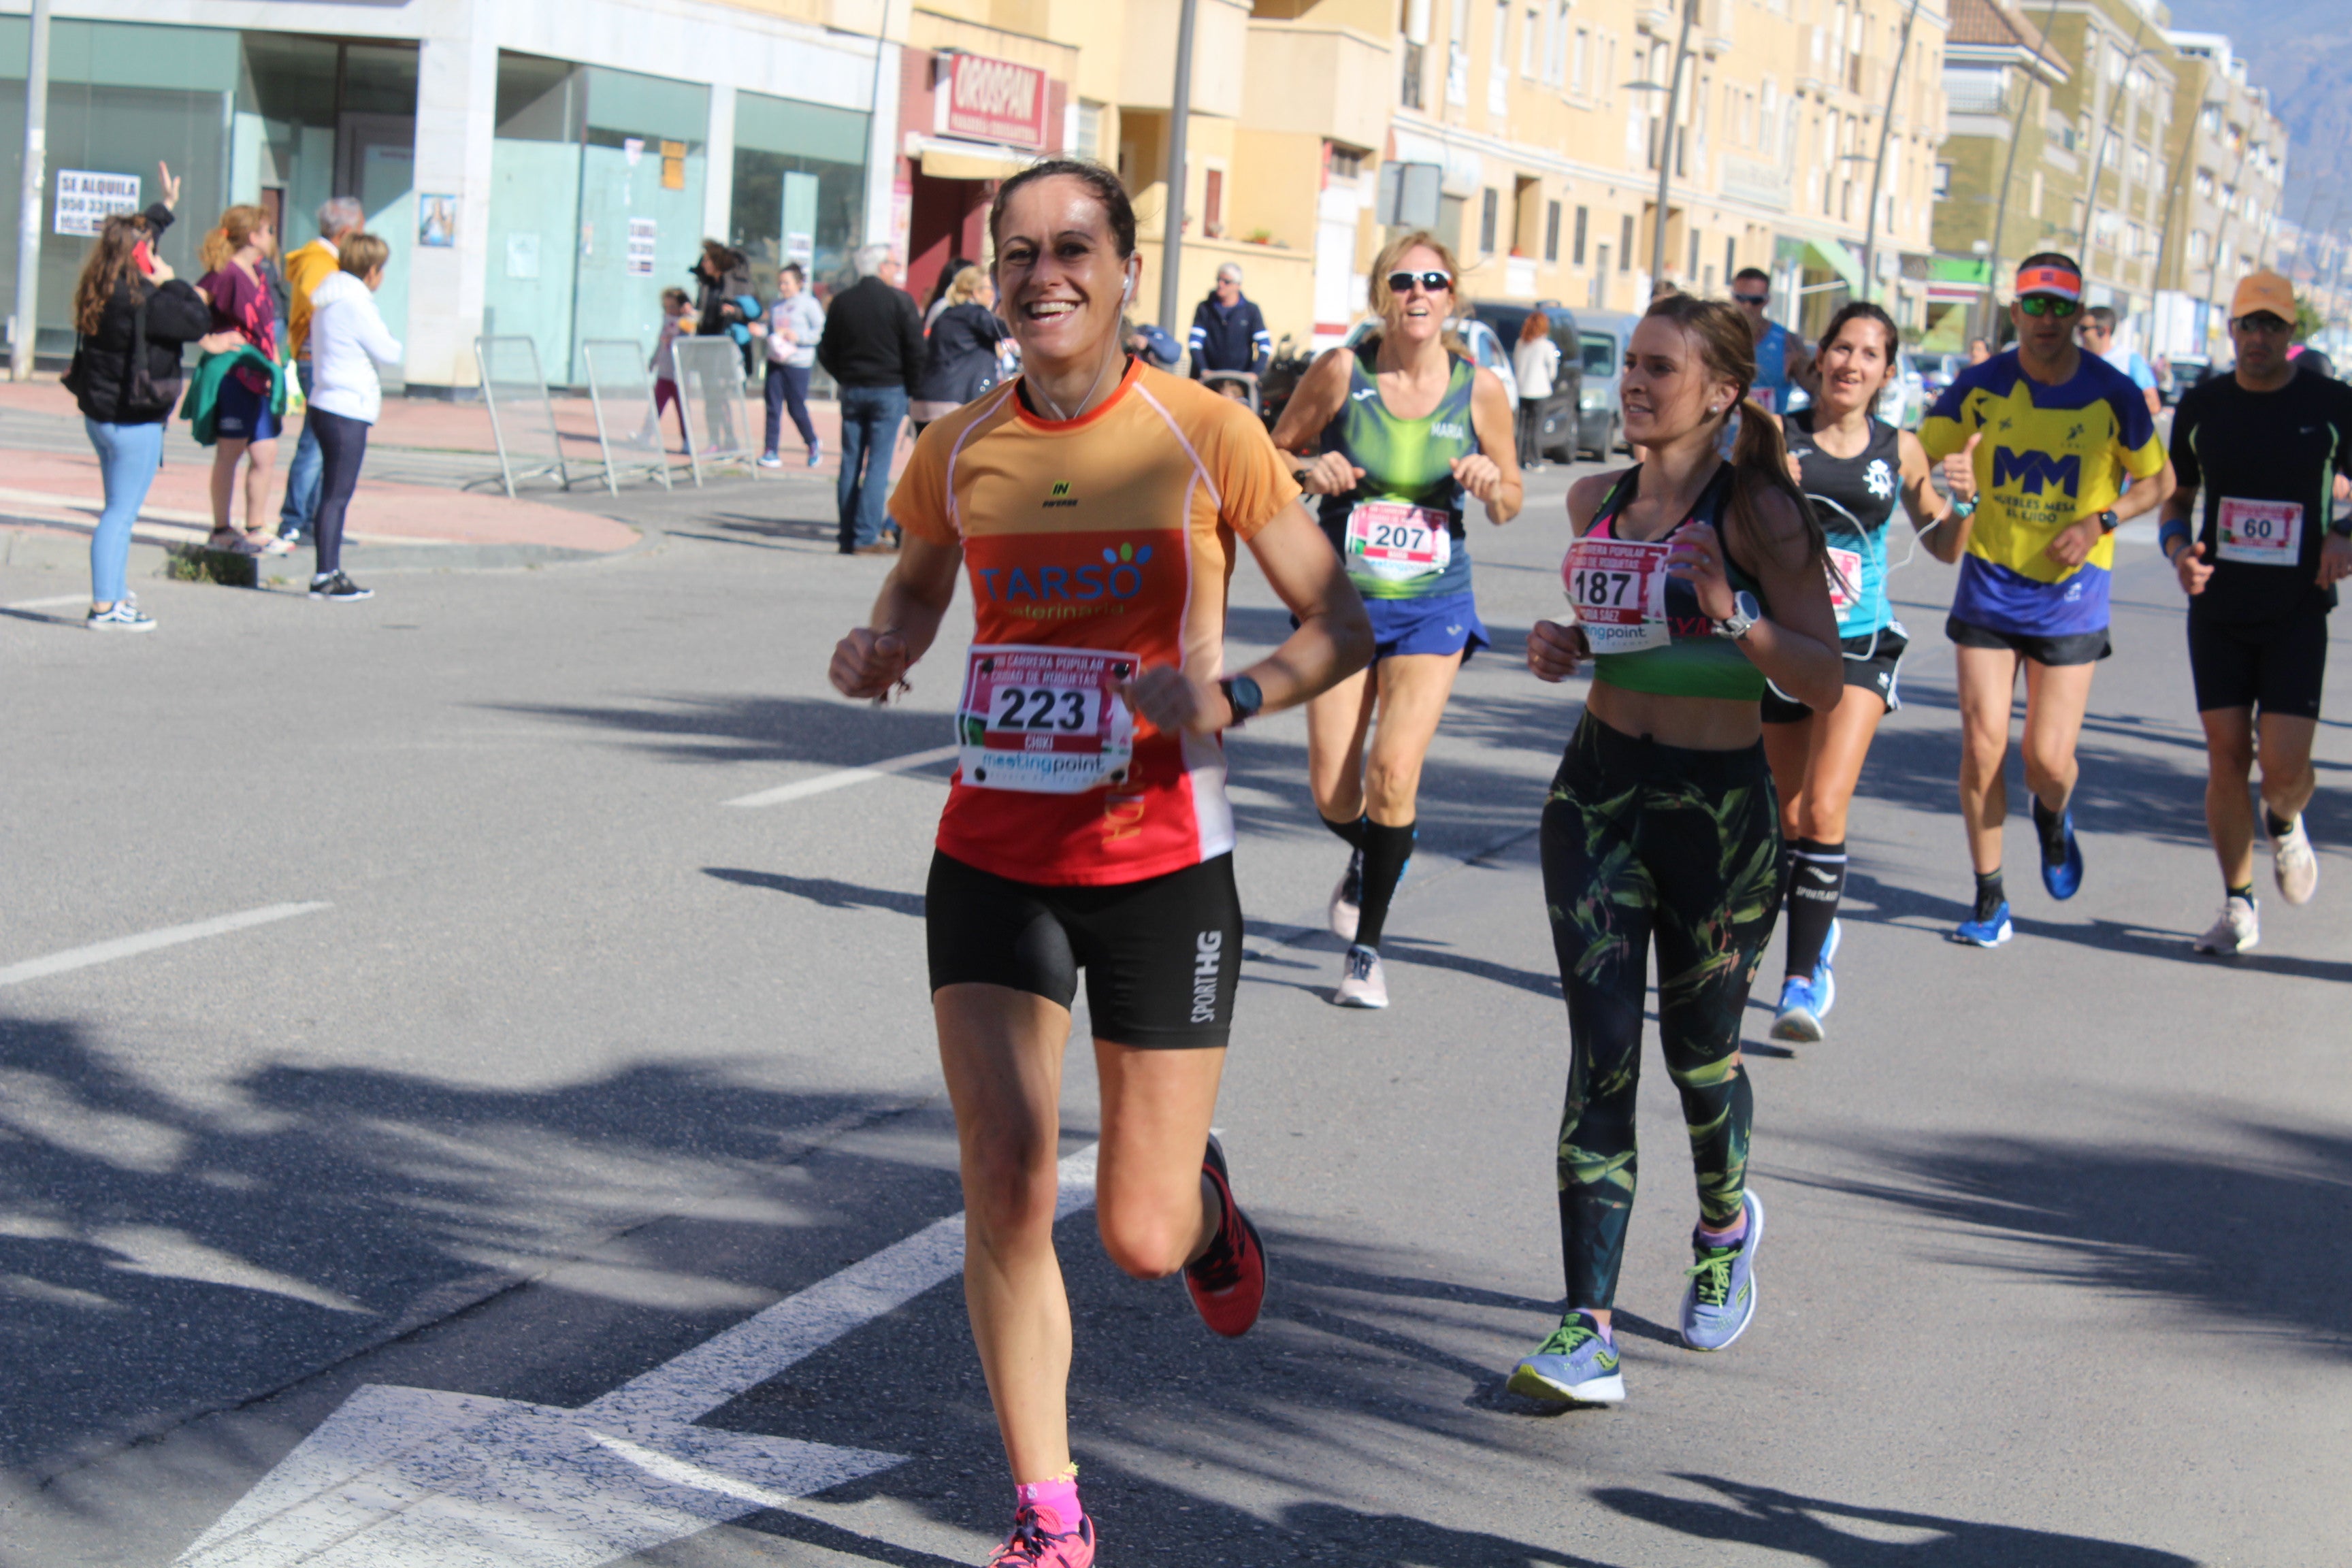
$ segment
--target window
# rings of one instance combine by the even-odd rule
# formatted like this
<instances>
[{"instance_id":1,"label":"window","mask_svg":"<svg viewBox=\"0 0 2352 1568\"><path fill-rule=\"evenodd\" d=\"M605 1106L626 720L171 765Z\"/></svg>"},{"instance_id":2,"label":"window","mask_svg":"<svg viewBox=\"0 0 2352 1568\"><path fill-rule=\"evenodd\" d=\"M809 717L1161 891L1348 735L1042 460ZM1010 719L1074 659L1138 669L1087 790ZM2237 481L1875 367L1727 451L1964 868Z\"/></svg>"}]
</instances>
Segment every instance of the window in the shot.
<instances>
[{"instance_id":1,"label":"window","mask_svg":"<svg viewBox=\"0 0 2352 1568\"><path fill-rule=\"evenodd\" d=\"M1327 144L1328 150L1329 172L1333 178L1354 181L1360 176L1364 154L1360 152L1341 147L1336 144Z\"/></svg>"},{"instance_id":2,"label":"window","mask_svg":"<svg viewBox=\"0 0 2352 1568\"><path fill-rule=\"evenodd\" d=\"M1223 234L1222 205L1223 171L1212 168L1204 171L1203 232L1209 238L1222 237Z\"/></svg>"},{"instance_id":3,"label":"window","mask_svg":"<svg viewBox=\"0 0 2352 1568\"><path fill-rule=\"evenodd\" d=\"M1547 263L1557 263L1559 259L1562 206L1559 202L1553 201L1547 203L1544 249L1544 258Z\"/></svg>"},{"instance_id":4,"label":"window","mask_svg":"<svg viewBox=\"0 0 2352 1568\"><path fill-rule=\"evenodd\" d=\"M1589 93L1588 63L1591 42L1590 29L1580 27L1575 30L1570 79L1570 84L1572 93L1580 97Z\"/></svg>"},{"instance_id":5,"label":"window","mask_svg":"<svg viewBox=\"0 0 2352 1568\"><path fill-rule=\"evenodd\" d=\"M1632 214L1622 215L1619 256L1619 270L1623 271L1632 271L1635 221Z\"/></svg>"},{"instance_id":6,"label":"window","mask_svg":"<svg viewBox=\"0 0 2352 1568\"><path fill-rule=\"evenodd\" d=\"M1507 114L1508 45L1509 24L1512 7L1509 0L1496 0L1493 9L1493 33L1487 102L1489 115L1498 116Z\"/></svg>"},{"instance_id":7,"label":"window","mask_svg":"<svg viewBox=\"0 0 2352 1568\"><path fill-rule=\"evenodd\" d=\"M1701 235L1695 227L1690 234L1688 265L1685 274L1685 283L1698 279L1700 273Z\"/></svg>"},{"instance_id":8,"label":"window","mask_svg":"<svg viewBox=\"0 0 2352 1568\"><path fill-rule=\"evenodd\" d=\"M1589 208L1583 205L1576 207L1572 244L1572 264L1580 268L1586 264L1589 219Z\"/></svg>"},{"instance_id":9,"label":"window","mask_svg":"<svg viewBox=\"0 0 2352 1568\"><path fill-rule=\"evenodd\" d=\"M1723 276L1727 280L1735 276L1738 270L1737 255L1738 245L1736 237L1726 236Z\"/></svg>"},{"instance_id":10,"label":"window","mask_svg":"<svg viewBox=\"0 0 2352 1568\"><path fill-rule=\"evenodd\" d=\"M1078 157L1097 162L1102 162L1101 145L1102 105L1081 101L1076 109L1076 125L1074 152Z\"/></svg>"},{"instance_id":11,"label":"window","mask_svg":"<svg viewBox=\"0 0 2352 1568\"><path fill-rule=\"evenodd\" d=\"M1539 74L1538 52L1540 20L1538 11L1530 5L1522 17L1518 71L1524 78L1534 79Z\"/></svg>"},{"instance_id":12,"label":"window","mask_svg":"<svg viewBox=\"0 0 2352 1568\"><path fill-rule=\"evenodd\" d=\"M1483 254L1492 255L1496 249L1499 202L1497 191L1490 186L1482 192L1479 231L1480 249Z\"/></svg>"}]
</instances>

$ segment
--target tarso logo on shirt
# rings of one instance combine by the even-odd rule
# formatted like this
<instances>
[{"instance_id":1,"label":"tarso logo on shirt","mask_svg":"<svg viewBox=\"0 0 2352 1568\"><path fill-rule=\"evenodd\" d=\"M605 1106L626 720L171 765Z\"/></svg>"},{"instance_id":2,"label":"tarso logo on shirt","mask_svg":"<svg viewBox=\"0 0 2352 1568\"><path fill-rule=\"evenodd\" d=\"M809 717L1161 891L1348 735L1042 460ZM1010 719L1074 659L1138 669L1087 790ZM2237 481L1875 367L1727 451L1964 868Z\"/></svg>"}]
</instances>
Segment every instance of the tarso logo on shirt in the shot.
<instances>
[{"instance_id":1,"label":"tarso logo on shirt","mask_svg":"<svg viewBox=\"0 0 2352 1568\"><path fill-rule=\"evenodd\" d=\"M1992 483L1995 488L2014 484L2026 494L2040 496L2046 485L2057 487L2071 498L2078 493L2081 473L2081 458L2074 454L2059 457L2038 451L2017 452L2005 446L1996 446L1993 458Z\"/></svg>"},{"instance_id":2,"label":"tarso logo on shirt","mask_svg":"<svg viewBox=\"0 0 2352 1568\"><path fill-rule=\"evenodd\" d=\"M1055 480L1051 483L1047 498L1042 504L1046 508L1074 508L1079 503L1071 494L1073 482L1066 480Z\"/></svg>"},{"instance_id":3,"label":"tarso logo on shirt","mask_svg":"<svg viewBox=\"0 0 2352 1568\"><path fill-rule=\"evenodd\" d=\"M1088 561L1071 565L1048 564L975 568L982 591L992 600L1015 608L1015 613L1037 619L1062 619L1104 613L1124 613L1125 604L1144 590L1144 567L1154 556L1150 545L1124 544L1101 549L1099 562Z\"/></svg>"}]
</instances>

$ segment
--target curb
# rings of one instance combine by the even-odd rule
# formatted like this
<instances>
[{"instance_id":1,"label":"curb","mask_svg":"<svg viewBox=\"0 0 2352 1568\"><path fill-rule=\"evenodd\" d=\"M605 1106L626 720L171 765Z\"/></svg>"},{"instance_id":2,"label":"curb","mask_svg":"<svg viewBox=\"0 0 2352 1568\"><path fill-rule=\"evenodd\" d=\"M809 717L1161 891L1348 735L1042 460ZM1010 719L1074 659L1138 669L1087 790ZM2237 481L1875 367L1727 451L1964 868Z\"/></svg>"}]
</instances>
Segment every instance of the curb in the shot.
<instances>
[{"instance_id":1,"label":"curb","mask_svg":"<svg viewBox=\"0 0 2352 1568\"><path fill-rule=\"evenodd\" d=\"M614 562L640 554L662 543L667 536L656 527L632 522L639 536L634 543L611 552L530 543L345 543L348 563L354 571L406 574L442 571L501 571ZM28 531L0 524L0 566L88 571L89 537ZM129 573L133 577L168 577L171 557L194 547L161 544L134 539L130 548ZM310 554L306 546L290 556L262 559L264 577L282 562L302 562Z\"/></svg>"}]
</instances>

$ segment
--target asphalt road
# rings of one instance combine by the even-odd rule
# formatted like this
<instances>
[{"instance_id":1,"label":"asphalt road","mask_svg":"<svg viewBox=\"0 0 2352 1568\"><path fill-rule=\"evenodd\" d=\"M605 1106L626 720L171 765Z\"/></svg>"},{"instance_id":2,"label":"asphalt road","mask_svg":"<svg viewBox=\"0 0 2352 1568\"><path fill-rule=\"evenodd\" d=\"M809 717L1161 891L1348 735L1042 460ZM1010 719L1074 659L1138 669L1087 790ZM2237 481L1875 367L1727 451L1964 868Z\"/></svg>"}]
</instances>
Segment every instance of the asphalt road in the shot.
<instances>
[{"instance_id":1,"label":"asphalt road","mask_svg":"<svg viewBox=\"0 0 2352 1568\"><path fill-rule=\"evenodd\" d=\"M1250 958L1219 1121L1276 1275L1260 1330L1232 1345L1206 1335L1176 1283L1137 1284L1105 1263L1083 1213L1061 1230L1079 1330L1072 1421L1106 1565L1331 1563L1421 1568L1666 1564L2318 1565L2344 1561L2352 1431L2352 732L2321 727L2320 896L2303 910L2266 899L2263 946L2228 964L2189 954L2217 903L2176 591L2146 542L2125 546L2116 641L2084 740L2086 889L2063 907L2039 893L2027 832L2011 834L2018 940L1996 953L1946 943L1969 887L1951 785L1957 754L1942 568L1923 558L1895 579L1916 649L1863 782L1831 1039L1796 1054L1761 1043L1777 954L1754 1010L1755 1182L1771 1206L1758 1322L1730 1352L1695 1356L1672 1333L1694 1204L1675 1100L1653 1056L1641 1129L1650 1154L1619 1305L1629 1404L1558 1415L1502 1391L1560 1305L1551 1155L1567 1038L1533 858L1537 813L1580 694L1528 678L1513 652L1528 621L1557 607L1565 474L1550 472L1520 524L1474 535L1483 609L1501 647L1467 668L1425 776L1420 853L1391 924L1387 1014L1332 1009L1339 945L1317 929L1341 854L1311 815L1296 716L1256 724L1233 745ZM887 564L832 554L826 489L788 479L624 503L668 537L619 563L527 572L380 575L362 606L162 582L137 585L162 631L138 639L83 635L72 604L0 612L0 1560L13 1568L169 1563L362 1384L414 1386L575 1407L960 1208L922 982L921 889L942 764L756 808L726 802L944 743L961 613L904 706L879 712L832 698L822 668ZM724 1405L707 1426L906 1455L895 1468L627 1559L650 1565L976 1563L1007 1513L992 1422L953 1286L930 1289ZM11 982L27 961L278 905L327 908ZM1234 584L1236 641L1273 642L1283 616L1251 567ZM80 594L75 574L0 570L0 607ZM1094 1085L1086 1052L1071 1055L1066 1148L1091 1140Z\"/></svg>"}]
</instances>

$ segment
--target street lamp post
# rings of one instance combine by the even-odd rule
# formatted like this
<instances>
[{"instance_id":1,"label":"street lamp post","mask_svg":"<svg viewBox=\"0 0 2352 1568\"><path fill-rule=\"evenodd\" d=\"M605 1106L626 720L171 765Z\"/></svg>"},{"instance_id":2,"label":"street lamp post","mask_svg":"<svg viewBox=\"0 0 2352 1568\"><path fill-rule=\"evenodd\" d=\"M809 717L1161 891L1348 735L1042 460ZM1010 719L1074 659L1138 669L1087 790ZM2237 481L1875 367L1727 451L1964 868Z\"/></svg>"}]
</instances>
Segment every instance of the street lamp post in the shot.
<instances>
[{"instance_id":1,"label":"street lamp post","mask_svg":"<svg viewBox=\"0 0 2352 1568\"><path fill-rule=\"evenodd\" d=\"M46 166L46 124L50 0L33 0L26 84L26 106L10 364L11 379L20 384L29 379L33 370Z\"/></svg>"},{"instance_id":2,"label":"street lamp post","mask_svg":"<svg viewBox=\"0 0 2352 1568\"><path fill-rule=\"evenodd\" d=\"M1179 19L1177 56L1170 127L1168 192L1163 216L1163 248L1160 296L1160 327L1173 339L1177 335L1181 301L1179 272L1187 179L1187 144L1197 0L1181 0Z\"/></svg>"},{"instance_id":3,"label":"street lamp post","mask_svg":"<svg viewBox=\"0 0 2352 1568\"><path fill-rule=\"evenodd\" d=\"M1917 15L1919 0L1911 0L1900 37L1897 54L1891 76L1874 167L1863 254L1864 279L1864 299L1874 299L1876 291L1876 273L1874 269L1874 246L1885 155L1891 134L1892 119L1909 41Z\"/></svg>"},{"instance_id":4,"label":"street lamp post","mask_svg":"<svg viewBox=\"0 0 2352 1568\"><path fill-rule=\"evenodd\" d=\"M1665 276L1665 249L1672 172L1677 145L1677 116L1681 79L1688 53L1691 30L1698 0L1683 0L1681 27L1668 82L1664 129L1659 141L1659 174L1653 241L1652 290L1654 295Z\"/></svg>"}]
</instances>

